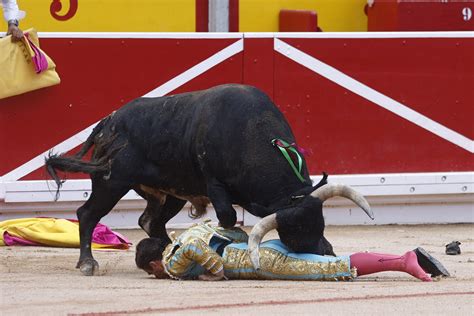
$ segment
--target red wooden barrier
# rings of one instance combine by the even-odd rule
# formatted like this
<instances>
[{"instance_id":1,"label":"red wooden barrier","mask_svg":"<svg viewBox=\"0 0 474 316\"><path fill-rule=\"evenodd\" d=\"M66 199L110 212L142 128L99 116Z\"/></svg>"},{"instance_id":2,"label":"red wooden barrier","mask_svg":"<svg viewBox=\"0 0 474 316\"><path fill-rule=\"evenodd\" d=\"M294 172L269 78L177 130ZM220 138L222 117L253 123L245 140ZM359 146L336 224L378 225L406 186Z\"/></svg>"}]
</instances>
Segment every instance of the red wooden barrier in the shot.
<instances>
[{"instance_id":1,"label":"red wooden barrier","mask_svg":"<svg viewBox=\"0 0 474 316\"><path fill-rule=\"evenodd\" d=\"M474 128L472 123L474 94L472 87L474 80L474 39L446 38L347 38L343 39L325 38L284 38L284 42L292 48L287 55L276 54L274 64L274 99L290 121L301 145L313 151L314 155L309 158L311 173L316 174L324 170L334 174L425 172L474 170L473 148ZM452 132L459 133L464 148L447 139ZM308 55L311 60L297 63L296 48ZM400 116L392 111L403 111ZM442 130L436 123L447 129ZM289 48L281 48L284 53ZM333 69L325 70L326 65ZM307 68L313 65L314 69Z\"/></svg>"},{"instance_id":2,"label":"red wooden barrier","mask_svg":"<svg viewBox=\"0 0 474 316\"><path fill-rule=\"evenodd\" d=\"M225 39L211 34L206 38L195 38L202 35L135 35L131 38L106 38L111 36L63 34L64 38L43 34L41 45L55 61L62 80L60 85L6 99L0 100L0 175L6 181L44 179L43 154L53 147L58 151L70 150L80 144L73 135L87 135L87 128L128 101L147 94L158 95L202 89L219 84L232 82L252 84L267 92L290 121L300 146L313 152L307 158L311 174L319 174L322 170L336 174L474 171L473 147L474 129L472 124L474 95L472 84L474 80L474 37L462 33L430 34L380 34L326 35L320 32L311 38L301 34L286 37L256 34L235 34Z\"/></svg>"}]
</instances>

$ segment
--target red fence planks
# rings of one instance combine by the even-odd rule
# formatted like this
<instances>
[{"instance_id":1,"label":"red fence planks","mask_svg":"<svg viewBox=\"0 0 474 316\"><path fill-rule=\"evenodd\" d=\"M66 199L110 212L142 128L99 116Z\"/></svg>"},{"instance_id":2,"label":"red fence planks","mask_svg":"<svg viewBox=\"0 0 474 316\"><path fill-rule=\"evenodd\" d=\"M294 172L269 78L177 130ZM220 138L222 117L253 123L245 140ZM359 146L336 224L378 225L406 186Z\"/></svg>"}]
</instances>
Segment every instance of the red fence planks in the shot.
<instances>
[{"instance_id":1,"label":"red fence planks","mask_svg":"<svg viewBox=\"0 0 474 316\"><path fill-rule=\"evenodd\" d=\"M87 128L125 103L171 82L176 82L166 93L174 93L202 89L224 83L245 83L259 87L269 94L290 122L300 146L313 153L307 158L311 174L318 174L322 171L338 174L470 171L474 169L473 148L474 128L472 124L474 93L472 86L474 79L474 37L463 33L377 34L359 33L347 35L314 34L258 34L210 35L206 38L199 38L195 35L166 36L137 35L133 38L90 34L90 38L78 37L72 33L70 38L42 37L42 46L56 62L63 82L59 85L6 99L0 100L0 174L4 181L45 179L43 170L32 172L26 167L33 159L37 170L41 165L41 154Z\"/></svg>"}]
</instances>

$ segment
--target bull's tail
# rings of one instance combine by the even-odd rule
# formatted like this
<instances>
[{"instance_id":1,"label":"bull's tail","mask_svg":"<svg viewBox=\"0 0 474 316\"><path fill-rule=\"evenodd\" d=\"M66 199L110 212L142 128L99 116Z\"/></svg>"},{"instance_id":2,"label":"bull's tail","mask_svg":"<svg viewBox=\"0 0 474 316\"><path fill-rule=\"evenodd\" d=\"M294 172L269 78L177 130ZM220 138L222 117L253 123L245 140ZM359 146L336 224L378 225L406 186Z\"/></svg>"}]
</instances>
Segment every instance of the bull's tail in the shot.
<instances>
[{"instance_id":1,"label":"bull's tail","mask_svg":"<svg viewBox=\"0 0 474 316\"><path fill-rule=\"evenodd\" d=\"M110 165L109 160L104 157L96 161L89 161L89 162L81 160L84 155L90 150L95 143L95 136L101 132L105 124L107 123L111 116L108 116L99 122L82 146L80 150L76 155L68 157L67 156L54 154L51 151L45 161L45 165L48 173L55 182L56 182L57 188L55 200L57 200L59 196L59 191L63 183L57 174L57 170L68 172L80 172L90 174L110 172Z\"/></svg>"},{"instance_id":2,"label":"bull's tail","mask_svg":"<svg viewBox=\"0 0 474 316\"><path fill-rule=\"evenodd\" d=\"M46 160L46 166L47 170L50 175L56 182L59 186L60 182L55 170L59 170L67 172L80 172L84 173L91 174L108 171L108 164L100 161L96 162L91 162L83 161L75 157L68 157L60 155L50 153Z\"/></svg>"}]
</instances>

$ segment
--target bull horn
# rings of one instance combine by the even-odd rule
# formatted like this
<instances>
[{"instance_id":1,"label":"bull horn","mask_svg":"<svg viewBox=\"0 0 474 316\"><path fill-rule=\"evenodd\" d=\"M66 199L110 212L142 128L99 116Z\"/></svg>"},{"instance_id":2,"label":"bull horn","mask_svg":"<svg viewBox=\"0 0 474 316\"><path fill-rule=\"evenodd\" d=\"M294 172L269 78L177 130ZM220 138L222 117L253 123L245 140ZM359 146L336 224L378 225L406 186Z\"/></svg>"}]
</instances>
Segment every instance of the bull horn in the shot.
<instances>
[{"instance_id":1,"label":"bull horn","mask_svg":"<svg viewBox=\"0 0 474 316\"><path fill-rule=\"evenodd\" d=\"M337 196L341 196L351 200L352 201L365 211L366 214L374 221L374 215L366 199L359 193L352 188L346 185L340 184L327 184L310 193L312 197L319 198L323 202L328 199Z\"/></svg>"},{"instance_id":2,"label":"bull horn","mask_svg":"<svg viewBox=\"0 0 474 316\"><path fill-rule=\"evenodd\" d=\"M276 229L278 225L276 219L276 212L265 217L258 222L252 229L249 237L248 244L248 250L250 259L253 266L256 270L260 270L259 255L259 246L261 241L267 232L268 233L271 229Z\"/></svg>"}]
</instances>

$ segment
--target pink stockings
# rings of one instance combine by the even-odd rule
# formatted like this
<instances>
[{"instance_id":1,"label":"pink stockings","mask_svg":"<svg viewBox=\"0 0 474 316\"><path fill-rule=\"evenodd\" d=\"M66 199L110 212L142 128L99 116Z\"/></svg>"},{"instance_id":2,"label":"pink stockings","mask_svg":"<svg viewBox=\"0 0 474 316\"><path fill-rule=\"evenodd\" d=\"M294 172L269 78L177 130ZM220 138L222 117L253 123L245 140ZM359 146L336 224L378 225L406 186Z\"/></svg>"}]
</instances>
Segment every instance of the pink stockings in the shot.
<instances>
[{"instance_id":1,"label":"pink stockings","mask_svg":"<svg viewBox=\"0 0 474 316\"><path fill-rule=\"evenodd\" d=\"M366 275L378 272L389 271L396 271L405 272L423 281L432 281L431 277L422 269L418 263L417 257L414 251L409 251L402 256L374 253L369 253L361 252L352 254L350 257L351 268L356 267L358 276Z\"/></svg>"}]
</instances>

